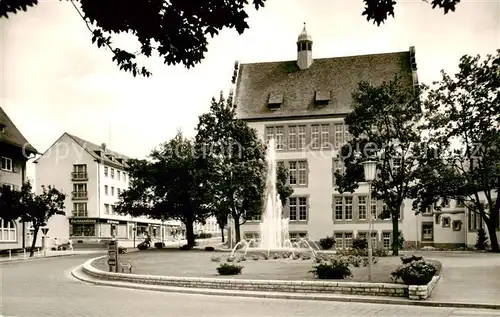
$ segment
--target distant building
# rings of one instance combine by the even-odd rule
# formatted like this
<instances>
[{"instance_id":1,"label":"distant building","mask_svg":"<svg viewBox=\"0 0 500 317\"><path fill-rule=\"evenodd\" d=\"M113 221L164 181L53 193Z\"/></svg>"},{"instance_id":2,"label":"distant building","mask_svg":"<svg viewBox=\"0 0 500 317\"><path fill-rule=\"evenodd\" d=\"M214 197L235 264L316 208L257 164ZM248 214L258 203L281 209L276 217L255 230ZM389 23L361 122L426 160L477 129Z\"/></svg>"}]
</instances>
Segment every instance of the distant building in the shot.
<instances>
[{"instance_id":1,"label":"distant building","mask_svg":"<svg viewBox=\"0 0 500 317\"><path fill-rule=\"evenodd\" d=\"M37 190L41 190L41 185L51 185L68 195L65 202L66 210L66 216L54 216L48 223L50 237L61 242L71 239L75 247L102 245L115 235L119 241L119 245L133 246L139 243L148 235L156 242L170 238L175 229L180 229L180 222L154 220L144 217L136 218L115 214L114 207L119 199L119 194L128 188L129 176L126 172L128 157L107 148L105 144L97 145L65 132L43 155L36 160L36 178Z\"/></svg>"},{"instance_id":2,"label":"distant building","mask_svg":"<svg viewBox=\"0 0 500 317\"><path fill-rule=\"evenodd\" d=\"M36 149L29 143L0 106L0 186L5 187L9 187L13 190L20 190L23 184L26 180L26 163L34 155L38 153ZM0 250L4 249L17 249L31 246L31 242L32 232L28 229L30 224L25 224L15 221L7 221L0 218Z\"/></svg>"}]
</instances>

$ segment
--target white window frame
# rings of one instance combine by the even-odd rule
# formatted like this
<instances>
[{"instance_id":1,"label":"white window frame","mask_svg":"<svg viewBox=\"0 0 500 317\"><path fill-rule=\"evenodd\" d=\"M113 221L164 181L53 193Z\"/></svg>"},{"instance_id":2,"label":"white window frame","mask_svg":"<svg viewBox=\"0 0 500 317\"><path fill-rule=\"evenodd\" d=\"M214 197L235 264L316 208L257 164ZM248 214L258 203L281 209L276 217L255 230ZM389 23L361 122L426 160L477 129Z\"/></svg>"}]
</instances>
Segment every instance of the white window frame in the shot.
<instances>
[{"instance_id":1,"label":"white window frame","mask_svg":"<svg viewBox=\"0 0 500 317\"><path fill-rule=\"evenodd\" d=\"M335 148L339 148L343 145L344 141L344 133L343 128L344 130L343 124L339 123L335 123L337 124L334 124L334 146Z\"/></svg>"},{"instance_id":2,"label":"white window frame","mask_svg":"<svg viewBox=\"0 0 500 317\"><path fill-rule=\"evenodd\" d=\"M4 171L14 172L13 171L13 162L12 158L2 156L1 158L0 165L0 169Z\"/></svg>"},{"instance_id":3,"label":"white window frame","mask_svg":"<svg viewBox=\"0 0 500 317\"><path fill-rule=\"evenodd\" d=\"M324 124L323 123L320 127L321 137L321 147L324 148L328 148L330 145L329 139L330 125Z\"/></svg>"},{"instance_id":4,"label":"white window frame","mask_svg":"<svg viewBox=\"0 0 500 317\"><path fill-rule=\"evenodd\" d=\"M283 150L284 148L284 127L282 126L276 126L276 150Z\"/></svg>"},{"instance_id":5,"label":"white window frame","mask_svg":"<svg viewBox=\"0 0 500 317\"><path fill-rule=\"evenodd\" d=\"M362 195L358 196L358 219L361 220L366 220L367 218L367 196L360 196ZM363 214L362 212L363 209ZM365 216L362 216L363 215Z\"/></svg>"},{"instance_id":6,"label":"white window frame","mask_svg":"<svg viewBox=\"0 0 500 317\"><path fill-rule=\"evenodd\" d=\"M320 126L318 125L311 125L311 148L314 149L319 149L320 147Z\"/></svg>"},{"instance_id":7,"label":"white window frame","mask_svg":"<svg viewBox=\"0 0 500 317\"><path fill-rule=\"evenodd\" d=\"M343 201L343 197L341 196L334 196L334 219L337 220L343 220L344 218Z\"/></svg>"},{"instance_id":8,"label":"white window frame","mask_svg":"<svg viewBox=\"0 0 500 317\"><path fill-rule=\"evenodd\" d=\"M289 144L288 149L291 150L296 150L298 146L298 141L297 126L289 126L288 128L289 140Z\"/></svg>"},{"instance_id":9,"label":"white window frame","mask_svg":"<svg viewBox=\"0 0 500 317\"><path fill-rule=\"evenodd\" d=\"M344 196L343 202L344 206L344 220L351 221L353 220L353 196Z\"/></svg>"},{"instance_id":10,"label":"white window frame","mask_svg":"<svg viewBox=\"0 0 500 317\"><path fill-rule=\"evenodd\" d=\"M75 217L88 217L87 203L73 203L73 209L72 216ZM80 208L81 206L83 208ZM80 207L78 207L79 205Z\"/></svg>"},{"instance_id":11,"label":"white window frame","mask_svg":"<svg viewBox=\"0 0 500 317\"><path fill-rule=\"evenodd\" d=\"M298 149L305 149L306 147L306 126L304 125L299 125L298 128L297 133L298 131Z\"/></svg>"},{"instance_id":12,"label":"white window frame","mask_svg":"<svg viewBox=\"0 0 500 317\"><path fill-rule=\"evenodd\" d=\"M3 242L17 242L17 228L15 223L11 220L12 221L7 221L1 218L0 219L0 241Z\"/></svg>"}]
</instances>

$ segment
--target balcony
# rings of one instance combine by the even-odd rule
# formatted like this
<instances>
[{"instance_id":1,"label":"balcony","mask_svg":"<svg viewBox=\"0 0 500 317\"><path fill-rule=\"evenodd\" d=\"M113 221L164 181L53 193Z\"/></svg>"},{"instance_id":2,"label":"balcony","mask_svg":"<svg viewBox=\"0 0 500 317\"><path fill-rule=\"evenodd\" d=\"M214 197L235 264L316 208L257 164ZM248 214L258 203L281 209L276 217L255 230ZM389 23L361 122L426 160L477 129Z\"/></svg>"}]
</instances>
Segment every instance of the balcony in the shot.
<instances>
[{"instance_id":1,"label":"balcony","mask_svg":"<svg viewBox=\"0 0 500 317\"><path fill-rule=\"evenodd\" d=\"M84 181L88 180L88 173L86 172L72 172L72 180L75 181Z\"/></svg>"},{"instance_id":2,"label":"balcony","mask_svg":"<svg viewBox=\"0 0 500 317\"><path fill-rule=\"evenodd\" d=\"M72 199L75 200L87 200L88 198L88 192L86 191L73 191L72 194Z\"/></svg>"}]
</instances>

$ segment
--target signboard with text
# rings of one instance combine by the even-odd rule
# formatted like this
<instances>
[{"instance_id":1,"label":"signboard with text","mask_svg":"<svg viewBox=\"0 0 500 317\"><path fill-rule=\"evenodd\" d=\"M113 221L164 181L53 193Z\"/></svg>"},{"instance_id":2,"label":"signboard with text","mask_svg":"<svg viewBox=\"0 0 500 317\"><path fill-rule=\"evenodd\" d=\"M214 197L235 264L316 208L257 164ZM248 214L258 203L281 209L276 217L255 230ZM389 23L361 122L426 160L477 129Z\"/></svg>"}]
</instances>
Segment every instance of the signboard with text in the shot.
<instances>
[{"instance_id":1,"label":"signboard with text","mask_svg":"<svg viewBox=\"0 0 500 317\"><path fill-rule=\"evenodd\" d=\"M118 260L118 244L116 240L110 240L108 244L108 260L107 262L109 267L109 271L112 272L118 272L118 264L117 266Z\"/></svg>"}]
</instances>

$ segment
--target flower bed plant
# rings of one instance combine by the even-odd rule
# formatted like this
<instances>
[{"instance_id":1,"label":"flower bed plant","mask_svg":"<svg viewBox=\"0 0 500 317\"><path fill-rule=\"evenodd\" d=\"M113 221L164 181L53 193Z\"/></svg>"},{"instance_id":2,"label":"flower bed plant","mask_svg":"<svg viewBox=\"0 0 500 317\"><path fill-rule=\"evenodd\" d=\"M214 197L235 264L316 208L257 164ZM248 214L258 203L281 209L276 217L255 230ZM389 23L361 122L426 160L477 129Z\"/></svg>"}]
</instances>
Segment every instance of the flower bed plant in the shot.
<instances>
[{"instance_id":1,"label":"flower bed plant","mask_svg":"<svg viewBox=\"0 0 500 317\"><path fill-rule=\"evenodd\" d=\"M352 272L350 268L351 265L348 260L344 258L339 257L337 258L333 258L328 262L322 263L316 266L309 272L313 274L316 278L321 279L344 279L352 276Z\"/></svg>"},{"instance_id":2,"label":"flower bed plant","mask_svg":"<svg viewBox=\"0 0 500 317\"><path fill-rule=\"evenodd\" d=\"M244 267L239 265L230 263L222 263L217 268L217 272L221 275L237 275L241 274L243 268Z\"/></svg>"},{"instance_id":3,"label":"flower bed plant","mask_svg":"<svg viewBox=\"0 0 500 317\"><path fill-rule=\"evenodd\" d=\"M422 259L420 260L414 260L402 265L392 272L391 275L394 281L400 279L407 285L424 285L430 282L435 275L438 271L438 268L433 264Z\"/></svg>"}]
</instances>

